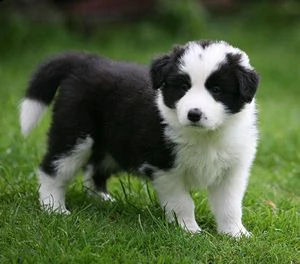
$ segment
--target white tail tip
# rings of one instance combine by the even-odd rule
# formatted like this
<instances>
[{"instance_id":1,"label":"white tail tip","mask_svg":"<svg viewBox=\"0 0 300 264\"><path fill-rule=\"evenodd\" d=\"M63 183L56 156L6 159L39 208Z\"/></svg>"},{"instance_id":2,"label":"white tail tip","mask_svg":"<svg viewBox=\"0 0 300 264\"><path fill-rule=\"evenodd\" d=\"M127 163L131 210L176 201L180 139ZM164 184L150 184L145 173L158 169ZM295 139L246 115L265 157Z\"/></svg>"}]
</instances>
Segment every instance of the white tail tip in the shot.
<instances>
[{"instance_id":1,"label":"white tail tip","mask_svg":"<svg viewBox=\"0 0 300 264\"><path fill-rule=\"evenodd\" d=\"M20 122L22 134L25 136L33 129L41 118L47 106L43 103L33 99L29 99L27 98L22 101L22 102L20 106Z\"/></svg>"}]
</instances>

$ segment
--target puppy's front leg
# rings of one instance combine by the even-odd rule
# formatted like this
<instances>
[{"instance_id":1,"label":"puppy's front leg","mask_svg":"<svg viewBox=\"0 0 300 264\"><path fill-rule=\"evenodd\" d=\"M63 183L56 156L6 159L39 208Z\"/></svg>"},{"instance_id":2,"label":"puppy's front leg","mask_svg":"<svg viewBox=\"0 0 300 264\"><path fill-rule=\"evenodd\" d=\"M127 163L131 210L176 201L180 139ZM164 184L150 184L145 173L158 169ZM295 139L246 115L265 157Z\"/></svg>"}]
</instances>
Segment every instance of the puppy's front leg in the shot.
<instances>
[{"instance_id":1,"label":"puppy's front leg","mask_svg":"<svg viewBox=\"0 0 300 264\"><path fill-rule=\"evenodd\" d=\"M168 175L164 175L159 177L155 179L153 183L158 195L160 202L161 206L165 209L167 219L171 222L175 221L175 216L179 225L186 230L192 233L196 233L201 231L195 219L194 209L195 209L194 203L191 196L189 192L185 187L181 180L173 176Z\"/></svg>"},{"instance_id":2,"label":"puppy's front leg","mask_svg":"<svg viewBox=\"0 0 300 264\"><path fill-rule=\"evenodd\" d=\"M248 169L235 168L228 173L221 181L213 185L208 188L209 197L209 201L217 223L218 233L224 233L230 235L234 237L239 237L243 235L250 236L250 234L245 228L242 223L242 202L245 191L246 190L248 174Z\"/></svg>"}]
</instances>

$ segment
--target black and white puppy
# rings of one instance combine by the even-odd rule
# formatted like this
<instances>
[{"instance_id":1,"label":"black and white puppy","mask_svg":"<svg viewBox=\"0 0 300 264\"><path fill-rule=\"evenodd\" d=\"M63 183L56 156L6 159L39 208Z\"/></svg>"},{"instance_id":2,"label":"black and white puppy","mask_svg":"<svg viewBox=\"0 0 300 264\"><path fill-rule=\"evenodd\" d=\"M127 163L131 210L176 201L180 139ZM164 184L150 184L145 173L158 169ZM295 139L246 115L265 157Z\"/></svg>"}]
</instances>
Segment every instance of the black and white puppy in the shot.
<instances>
[{"instance_id":1,"label":"black and white puppy","mask_svg":"<svg viewBox=\"0 0 300 264\"><path fill-rule=\"evenodd\" d=\"M85 169L85 185L97 192L105 199L111 198L106 191L106 181L110 175L120 170L125 170L150 177L157 192L161 205L165 210L169 220L174 221L175 215L178 222L183 228L191 232L202 231L195 220L194 203L189 192L194 189L204 188L208 189L209 201L217 223L218 232L234 236L249 235L242 223L242 201L246 187L250 168L255 156L258 136L256 124L256 110L254 97L257 89L259 77L250 64L247 54L223 41L194 41L175 48L169 53L154 60L150 68L141 65L113 61L106 58L80 53L67 53L54 58L41 65L33 77L21 106L20 119L23 134L27 134L37 123L46 108L54 98L53 115L48 141L48 149L38 170L40 202L44 209L69 213L65 206L65 194L67 185L81 167Z\"/></svg>"}]
</instances>

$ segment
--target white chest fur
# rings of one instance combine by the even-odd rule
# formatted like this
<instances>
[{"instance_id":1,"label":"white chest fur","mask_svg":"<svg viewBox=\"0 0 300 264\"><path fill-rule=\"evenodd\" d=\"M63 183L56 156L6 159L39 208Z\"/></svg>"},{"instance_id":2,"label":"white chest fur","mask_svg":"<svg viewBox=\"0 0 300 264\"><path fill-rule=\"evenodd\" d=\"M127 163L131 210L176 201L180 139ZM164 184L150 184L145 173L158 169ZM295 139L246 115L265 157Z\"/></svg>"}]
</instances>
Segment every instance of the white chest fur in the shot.
<instances>
[{"instance_id":1,"label":"white chest fur","mask_svg":"<svg viewBox=\"0 0 300 264\"><path fill-rule=\"evenodd\" d=\"M175 170L179 177L182 177L184 184L190 188L205 188L210 185L218 179L220 179L226 172L236 161L237 159L235 151L224 146L217 145L218 142L211 142L210 143L211 139L204 138L202 142L200 141L192 145L190 144L179 144L176 149L176 160L175 162L176 166Z\"/></svg>"},{"instance_id":2,"label":"white chest fur","mask_svg":"<svg viewBox=\"0 0 300 264\"><path fill-rule=\"evenodd\" d=\"M175 150L176 159L174 168L170 172L173 176L182 180L189 189L200 188L206 188L210 185L222 179L231 169L241 165L250 167L255 155L256 150L257 132L254 115L253 111L251 121L247 118L240 122L229 122L227 126L217 131L199 131L199 128L183 128L166 130L166 137L170 139L177 144Z\"/></svg>"}]
</instances>

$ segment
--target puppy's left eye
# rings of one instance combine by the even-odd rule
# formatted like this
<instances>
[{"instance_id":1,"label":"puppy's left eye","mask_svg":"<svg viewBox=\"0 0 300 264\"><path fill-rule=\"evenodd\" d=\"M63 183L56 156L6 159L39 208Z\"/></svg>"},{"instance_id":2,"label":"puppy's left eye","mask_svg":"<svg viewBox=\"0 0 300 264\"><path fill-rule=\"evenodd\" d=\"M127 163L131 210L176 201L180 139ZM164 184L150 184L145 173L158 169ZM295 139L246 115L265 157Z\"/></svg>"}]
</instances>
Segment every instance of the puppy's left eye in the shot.
<instances>
[{"instance_id":1,"label":"puppy's left eye","mask_svg":"<svg viewBox=\"0 0 300 264\"><path fill-rule=\"evenodd\" d=\"M221 88L218 86L214 86L211 88L211 92L216 95L220 94L221 92Z\"/></svg>"},{"instance_id":2,"label":"puppy's left eye","mask_svg":"<svg viewBox=\"0 0 300 264\"><path fill-rule=\"evenodd\" d=\"M186 91L191 87L187 84L183 84L179 87L184 91Z\"/></svg>"}]
</instances>

